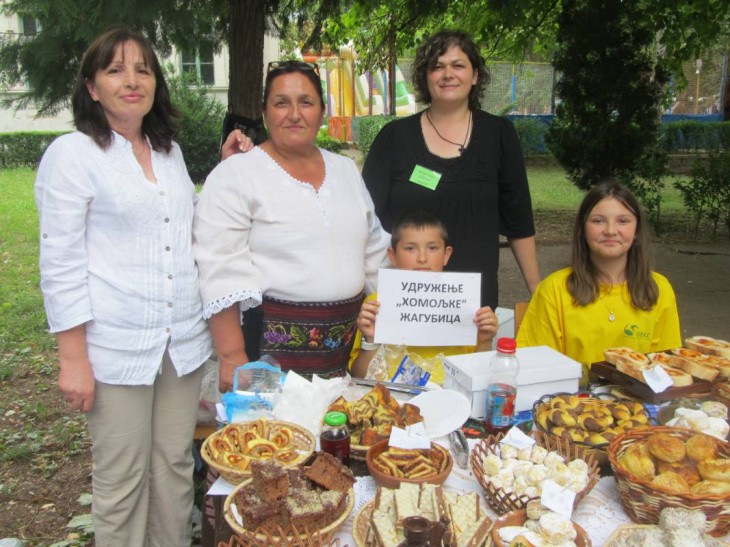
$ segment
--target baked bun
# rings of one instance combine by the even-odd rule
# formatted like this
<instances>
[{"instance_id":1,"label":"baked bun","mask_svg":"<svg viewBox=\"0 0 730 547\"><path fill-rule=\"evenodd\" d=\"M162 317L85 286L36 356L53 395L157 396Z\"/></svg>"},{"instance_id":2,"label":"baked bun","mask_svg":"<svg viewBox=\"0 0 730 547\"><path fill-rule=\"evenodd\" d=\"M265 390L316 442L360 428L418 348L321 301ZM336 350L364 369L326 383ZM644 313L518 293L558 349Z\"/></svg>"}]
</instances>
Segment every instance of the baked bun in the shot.
<instances>
[{"instance_id":1,"label":"baked bun","mask_svg":"<svg viewBox=\"0 0 730 547\"><path fill-rule=\"evenodd\" d=\"M695 336L685 339L685 343L688 348L706 354L719 356L730 359L730 342L705 336Z\"/></svg>"},{"instance_id":2,"label":"baked bun","mask_svg":"<svg viewBox=\"0 0 730 547\"><path fill-rule=\"evenodd\" d=\"M700 405L700 410L704 412L711 417L715 417L724 419L728 419L728 410L727 406L723 403L718 401L703 401Z\"/></svg>"},{"instance_id":3,"label":"baked bun","mask_svg":"<svg viewBox=\"0 0 730 547\"><path fill-rule=\"evenodd\" d=\"M651 363L647 356L628 347L616 347L604 350L604 358L610 363L615 365L621 362L633 365L639 368L645 368Z\"/></svg>"},{"instance_id":4,"label":"baked bun","mask_svg":"<svg viewBox=\"0 0 730 547\"><path fill-rule=\"evenodd\" d=\"M701 477L706 480L721 481L730 482L730 459L720 458L703 460L697 464L698 471Z\"/></svg>"},{"instance_id":5,"label":"baked bun","mask_svg":"<svg viewBox=\"0 0 730 547\"><path fill-rule=\"evenodd\" d=\"M717 457L718 451L718 444L716 440L708 435L700 434L694 434L686 442L686 448L687 456L692 460L696 462L701 462L704 460L713 459Z\"/></svg>"},{"instance_id":6,"label":"baked bun","mask_svg":"<svg viewBox=\"0 0 730 547\"><path fill-rule=\"evenodd\" d=\"M705 496L721 496L730 494L730 482L710 480L704 480L694 485L690 490L691 495Z\"/></svg>"},{"instance_id":7,"label":"baked bun","mask_svg":"<svg viewBox=\"0 0 730 547\"><path fill-rule=\"evenodd\" d=\"M672 472L678 474L686 481L690 488L702 480L695 466L688 463L675 463L663 462L657 462L656 469L658 474L662 474L668 472Z\"/></svg>"},{"instance_id":8,"label":"baked bun","mask_svg":"<svg viewBox=\"0 0 730 547\"><path fill-rule=\"evenodd\" d=\"M658 475L651 481L653 486L659 489L682 493L686 493L689 491L690 487L687 481L678 473L667 471Z\"/></svg>"},{"instance_id":9,"label":"baked bun","mask_svg":"<svg viewBox=\"0 0 730 547\"><path fill-rule=\"evenodd\" d=\"M667 433L655 433L647 439L647 446L648 450L653 456L662 461L669 462L678 462L684 459L686 452L684 444L681 440Z\"/></svg>"},{"instance_id":10,"label":"baked bun","mask_svg":"<svg viewBox=\"0 0 730 547\"><path fill-rule=\"evenodd\" d=\"M655 475L655 466L653 461L650 456L646 443L639 442L629 446L618 458L618 462L626 472L641 480L651 481Z\"/></svg>"}]
</instances>

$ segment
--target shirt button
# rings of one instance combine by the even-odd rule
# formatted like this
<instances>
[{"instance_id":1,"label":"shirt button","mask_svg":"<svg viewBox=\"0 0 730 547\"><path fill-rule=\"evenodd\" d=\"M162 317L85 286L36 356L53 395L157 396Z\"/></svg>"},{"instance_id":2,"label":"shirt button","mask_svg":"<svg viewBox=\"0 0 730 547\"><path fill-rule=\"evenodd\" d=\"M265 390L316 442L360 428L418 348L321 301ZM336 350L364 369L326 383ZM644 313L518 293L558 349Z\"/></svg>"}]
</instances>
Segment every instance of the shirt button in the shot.
<instances>
[{"instance_id":1,"label":"shirt button","mask_svg":"<svg viewBox=\"0 0 730 547\"><path fill-rule=\"evenodd\" d=\"M169 279L173 279L173 275L172 274L168 274L167 278Z\"/></svg>"},{"instance_id":2,"label":"shirt button","mask_svg":"<svg viewBox=\"0 0 730 547\"><path fill-rule=\"evenodd\" d=\"M45 233L43 233L42 236L43 239L47 239L48 237L49 236Z\"/></svg>"},{"instance_id":3,"label":"shirt button","mask_svg":"<svg viewBox=\"0 0 730 547\"><path fill-rule=\"evenodd\" d=\"M165 330L167 334L168 332L168 335L171 331L171 330L170 328L166 328Z\"/></svg>"},{"instance_id":4,"label":"shirt button","mask_svg":"<svg viewBox=\"0 0 730 547\"><path fill-rule=\"evenodd\" d=\"M165 218L164 221L165 223L169 223L170 221L170 219L169 218Z\"/></svg>"},{"instance_id":5,"label":"shirt button","mask_svg":"<svg viewBox=\"0 0 730 547\"><path fill-rule=\"evenodd\" d=\"M172 302L168 302L167 305L169 308L173 307L173 303Z\"/></svg>"},{"instance_id":6,"label":"shirt button","mask_svg":"<svg viewBox=\"0 0 730 547\"><path fill-rule=\"evenodd\" d=\"M170 251L171 249L171 247L170 246L166 246L165 249L166 251Z\"/></svg>"},{"instance_id":7,"label":"shirt button","mask_svg":"<svg viewBox=\"0 0 730 547\"><path fill-rule=\"evenodd\" d=\"M159 194L160 196L164 196L165 195L165 191L160 191Z\"/></svg>"}]
</instances>

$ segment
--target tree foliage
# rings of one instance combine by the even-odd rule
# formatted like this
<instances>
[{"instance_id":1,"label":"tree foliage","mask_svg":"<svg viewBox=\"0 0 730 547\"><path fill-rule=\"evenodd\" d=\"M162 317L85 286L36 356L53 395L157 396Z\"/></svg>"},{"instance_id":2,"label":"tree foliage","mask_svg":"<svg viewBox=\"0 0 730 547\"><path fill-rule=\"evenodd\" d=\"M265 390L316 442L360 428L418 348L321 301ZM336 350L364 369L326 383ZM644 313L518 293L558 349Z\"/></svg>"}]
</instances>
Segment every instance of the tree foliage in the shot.
<instances>
[{"instance_id":1,"label":"tree foliage","mask_svg":"<svg viewBox=\"0 0 730 547\"><path fill-rule=\"evenodd\" d=\"M628 3L621 0L563 0L563 10L559 18L558 45L553 64L561 76L555 87L560 100L547 136L548 145L577 187L587 189L603 178L636 172L643 154L654 147L658 138L659 108L669 76L655 61L655 35L644 14L645 8L638 3Z\"/></svg>"}]
</instances>

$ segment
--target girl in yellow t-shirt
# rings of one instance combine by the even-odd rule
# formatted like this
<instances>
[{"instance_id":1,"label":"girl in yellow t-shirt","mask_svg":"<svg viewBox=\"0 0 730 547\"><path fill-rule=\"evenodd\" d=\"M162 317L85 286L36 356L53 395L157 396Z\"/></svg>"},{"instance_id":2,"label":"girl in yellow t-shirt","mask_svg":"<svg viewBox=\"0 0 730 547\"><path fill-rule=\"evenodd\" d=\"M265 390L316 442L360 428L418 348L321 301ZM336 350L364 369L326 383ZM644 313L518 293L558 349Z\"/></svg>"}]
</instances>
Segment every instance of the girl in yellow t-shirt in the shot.
<instances>
[{"instance_id":1,"label":"girl in yellow t-shirt","mask_svg":"<svg viewBox=\"0 0 730 547\"><path fill-rule=\"evenodd\" d=\"M650 251L650 233L643 213L636 199L626 187L608 180L589 191L582 202L575 222L572 253L572 266L553 273L542 281L533 295L517 335L518 347L547 345L583 364L585 373L592 363L604 360L603 350L610 347L627 346L641 352L652 352L681 346L681 336L675 295L668 279L652 270Z\"/></svg>"}]
</instances>

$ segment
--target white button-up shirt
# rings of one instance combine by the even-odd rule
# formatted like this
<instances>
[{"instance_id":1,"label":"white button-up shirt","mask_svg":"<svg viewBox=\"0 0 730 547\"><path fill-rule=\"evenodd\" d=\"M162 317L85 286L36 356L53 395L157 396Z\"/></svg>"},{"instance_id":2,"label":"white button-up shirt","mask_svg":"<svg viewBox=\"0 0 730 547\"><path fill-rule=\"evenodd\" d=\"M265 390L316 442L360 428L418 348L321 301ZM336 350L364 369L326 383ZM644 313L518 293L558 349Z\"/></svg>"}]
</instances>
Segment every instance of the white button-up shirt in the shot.
<instances>
[{"instance_id":1,"label":"white button-up shirt","mask_svg":"<svg viewBox=\"0 0 730 547\"><path fill-rule=\"evenodd\" d=\"M57 138L47 149L39 166L35 190L40 219L40 258L41 284L50 331L61 332L85 323L89 357L97 381L113 384L152 384L168 341L171 358L179 376L193 371L209 357L213 345L203 319L196 266L193 258L191 229L196 196L179 147L175 143L169 154L152 151L152 163L157 183L147 180L133 154L131 143L115 132L111 147L104 151L87 135L77 132Z\"/></svg>"}]
</instances>

